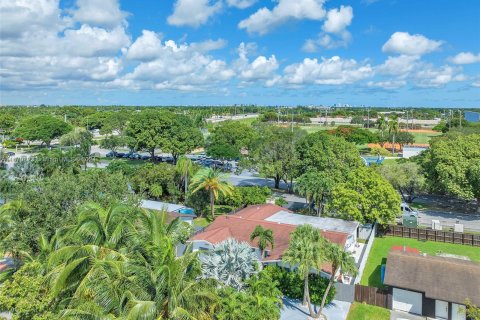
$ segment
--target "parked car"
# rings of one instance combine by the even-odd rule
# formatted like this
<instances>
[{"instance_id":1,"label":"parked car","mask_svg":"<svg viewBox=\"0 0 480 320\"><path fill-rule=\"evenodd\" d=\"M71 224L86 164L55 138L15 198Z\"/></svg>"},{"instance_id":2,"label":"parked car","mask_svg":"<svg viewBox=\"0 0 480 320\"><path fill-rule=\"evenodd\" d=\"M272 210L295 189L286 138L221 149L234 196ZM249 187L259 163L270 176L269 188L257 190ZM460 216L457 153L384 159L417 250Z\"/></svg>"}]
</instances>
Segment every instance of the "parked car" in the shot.
<instances>
[{"instance_id":1,"label":"parked car","mask_svg":"<svg viewBox=\"0 0 480 320\"><path fill-rule=\"evenodd\" d=\"M164 156L163 158L162 156L160 161L169 163L173 163L174 162L174 158L171 156Z\"/></svg>"},{"instance_id":2,"label":"parked car","mask_svg":"<svg viewBox=\"0 0 480 320\"><path fill-rule=\"evenodd\" d=\"M110 151L110 153L109 151L106 155L106 157L110 158L111 157L116 157L117 153L115 152Z\"/></svg>"},{"instance_id":3,"label":"parked car","mask_svg":"<svg viewBox=\"0 0 480 320\"><path fill-rule=\"evenodd\" d=\"M143 160L149 160L151 158L150 155L140 155L140 159Z\"/></svg>"},{"instance_id":4,"label":"parked car","mask_svg":"<svg viewBox=\"0 0 480 320\"><path fill-rule=\"evenodd\" d=\"M115 157L118 158L123 158L125 154L126 153L116 153Z\"/></svg>"},{"instance_id":5,"label":"parked car","mask_svg":"<svg viewBox=\"0 0 480 320\"><path fill-rule=\"evenodd\" d=\"M8 154L7 155L11 157L15 156L15 153L10 151L6 153Z\"/></svg>"}]
</instances>

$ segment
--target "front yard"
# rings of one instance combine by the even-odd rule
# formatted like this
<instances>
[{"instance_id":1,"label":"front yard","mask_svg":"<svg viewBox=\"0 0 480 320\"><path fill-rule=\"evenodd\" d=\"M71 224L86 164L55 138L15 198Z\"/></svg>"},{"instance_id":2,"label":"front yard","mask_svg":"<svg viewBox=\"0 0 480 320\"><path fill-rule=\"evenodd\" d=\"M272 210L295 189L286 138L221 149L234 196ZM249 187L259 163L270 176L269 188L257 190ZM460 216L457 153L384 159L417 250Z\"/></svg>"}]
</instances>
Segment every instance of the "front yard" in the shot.
<instances>
[{"instance_id":1,"label":"front yard","mask_svg":"<svg viewBox=\"0 0 480 320\"><path fill-rule=\"evenodd\" d=\"M387 309L362 303L354 302L351 306L348 315L347 320L390 320L390 311Z\"/></svg>"},{"instance_id":2,"label":"front yard","mask_svg":"<svg viewBox=\"0 0 480 320\"><path fill-rule=\"evenodd\" d=\"M385 264L389 252L392 246L405 246L419 249L422 253L426 253L430 255L435 255L438 253L446 253L470 257L471 261L476 261L480 262L480 249L477 247L464 245L427 241L424 242L413 239L397 237L389 237L376 238L374 242L368 258L360 284L381 288L382 286L380 272L381 264Z\"/></svg>"}]
</instances>

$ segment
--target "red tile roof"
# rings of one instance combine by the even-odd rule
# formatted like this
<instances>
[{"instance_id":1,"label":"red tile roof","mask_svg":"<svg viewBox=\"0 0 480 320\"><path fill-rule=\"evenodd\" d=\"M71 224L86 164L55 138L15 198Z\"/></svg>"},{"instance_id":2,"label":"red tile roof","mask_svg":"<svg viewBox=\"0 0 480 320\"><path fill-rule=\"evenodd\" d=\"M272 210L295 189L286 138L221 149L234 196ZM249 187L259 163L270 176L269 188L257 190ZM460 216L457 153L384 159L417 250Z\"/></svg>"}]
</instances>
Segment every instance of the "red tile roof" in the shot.
<instances>
[{"instance_id":1,"label":"red tile roof","mask_svg":"<svg viewBox=\"0 0 480 320\"><path fill-rule=\"evenodd\" d=\"M202 232L190 238L190 241L206 241L212 244L216 244L230 238L234 238L239 241L247 242L253 247L257 247L259 242L255 239L254 241L250 241L250 235L258 224L262 227L273 231L274 241L274 247L272 251L270 247L269 255L263 261L276 261L281 260L283 253L287 250L291 233L297 228L293 225L266 221L263 220L280 211L289 211L281 207L270 204L260 205L250 206L232 215L219 217ZM343 233L328 231L320 231L325 238L334 243L344 246L346 242L348 235ZM327 264L321 267L325 272L331 272L331 266Z\"/></svg>"}]
</instances>

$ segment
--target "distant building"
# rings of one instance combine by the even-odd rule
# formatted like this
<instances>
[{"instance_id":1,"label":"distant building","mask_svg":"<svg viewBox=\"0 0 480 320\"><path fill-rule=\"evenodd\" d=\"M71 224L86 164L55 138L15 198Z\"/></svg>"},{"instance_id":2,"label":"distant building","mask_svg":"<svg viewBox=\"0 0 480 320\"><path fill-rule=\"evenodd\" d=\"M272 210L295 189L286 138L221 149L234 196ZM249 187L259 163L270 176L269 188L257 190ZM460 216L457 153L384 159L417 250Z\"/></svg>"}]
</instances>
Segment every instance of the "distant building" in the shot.
<instances>
[{"instance_id":1,"label":"distant building","mask_svg":"<svg viewBox=\"0 0 480 320\"><path fill-rule=\"evenodd\" d=\"M480 112L465 111L464 114L465 121L466 120L470 122L480 122Z\"/></svg>"}]
</instances>

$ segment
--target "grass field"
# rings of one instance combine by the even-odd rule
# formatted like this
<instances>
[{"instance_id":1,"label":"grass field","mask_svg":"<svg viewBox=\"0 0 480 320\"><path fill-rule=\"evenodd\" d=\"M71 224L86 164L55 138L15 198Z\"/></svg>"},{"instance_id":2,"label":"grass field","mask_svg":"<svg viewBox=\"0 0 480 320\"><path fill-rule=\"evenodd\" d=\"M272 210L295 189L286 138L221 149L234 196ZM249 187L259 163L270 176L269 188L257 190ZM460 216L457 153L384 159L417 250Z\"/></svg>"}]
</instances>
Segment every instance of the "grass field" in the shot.
<instances>
[{"instance_id":1,"label":"grass field","mask_svg":"<svg viewBox=\"0 0 480 320\"><path fill-rule=\"evenodd\" d=\"M419 249L422 253L426 253L430 255L435 255L440 252L470 257L471 261L476 261L480 262L480 251L478 247L429 241L423 242L413 239L397 237L385 237L381 238L376 238L374 242L366 264L360 284L382 288L380 272L381 264L385 264L389 252L392 246L405 246Z\"/></svg>"},{"instance_id":2,"label":"grass field","mask_svg":"<svg viewBox=\"0 0 480 320\"><path fill-rule=\"evenodd\" d=\"M424 144L429 143L432 137L438 136L442 134L441 132L411 132L415 138L415 143ZM331 130L336 128L336 126L332 127L332 126L312 125L308 126L300 126L300 128L308 132L308 133L312 133L325 130ZM377 132L379 130L374 128L370 128L369 130L373 132Z\"/></svg>"},{"instance_id":3,"label":"grass field","mask_svg":"<svg viewBox=\"0 0 480 320\"><path fill-rule=\"evenodd\" d=\"M351 306L346 320L390 320L390 310L386 309L375 306L354 302Z\"/></svg>"}]
</instances>

